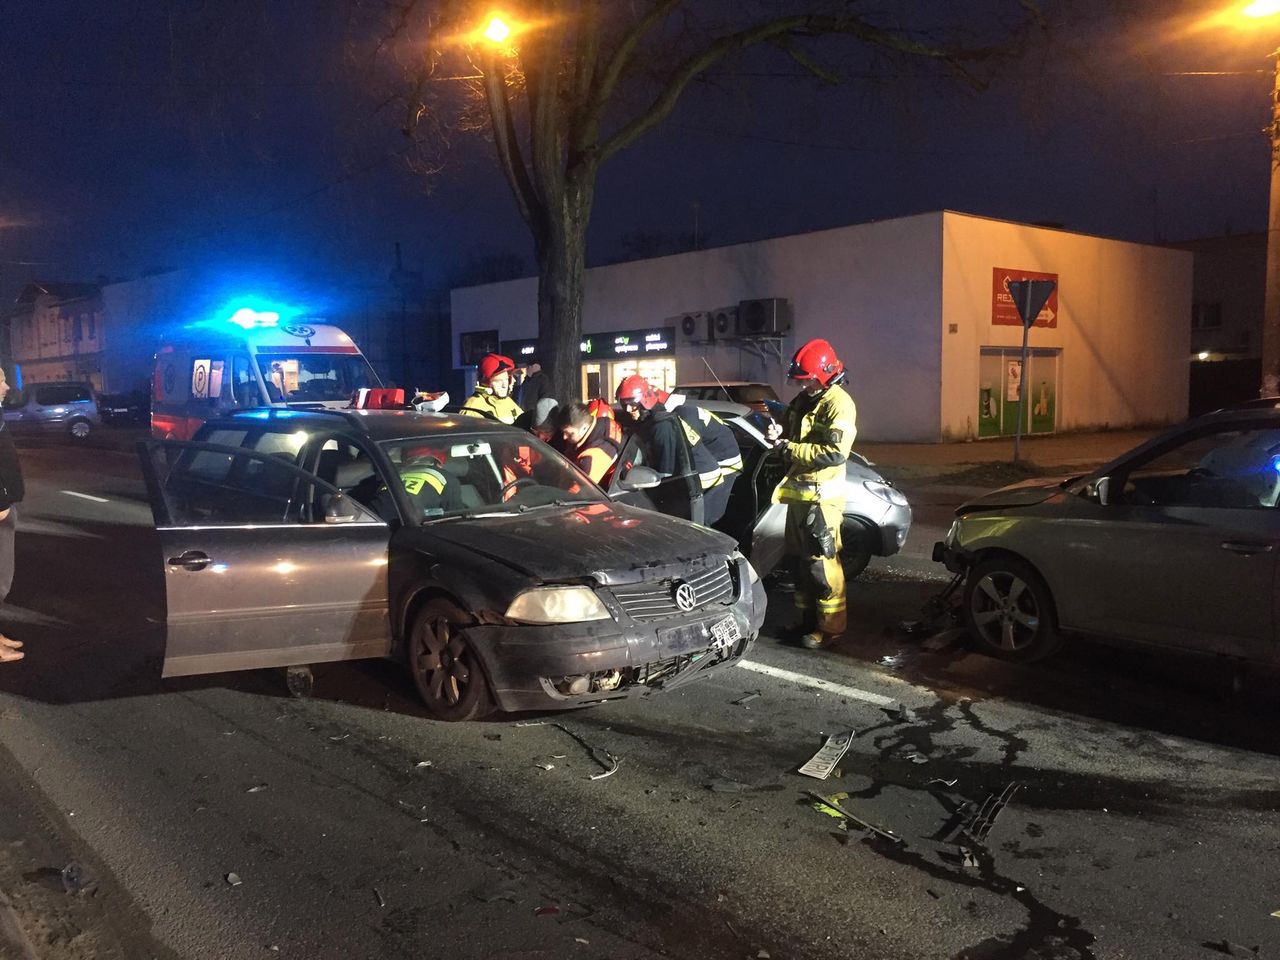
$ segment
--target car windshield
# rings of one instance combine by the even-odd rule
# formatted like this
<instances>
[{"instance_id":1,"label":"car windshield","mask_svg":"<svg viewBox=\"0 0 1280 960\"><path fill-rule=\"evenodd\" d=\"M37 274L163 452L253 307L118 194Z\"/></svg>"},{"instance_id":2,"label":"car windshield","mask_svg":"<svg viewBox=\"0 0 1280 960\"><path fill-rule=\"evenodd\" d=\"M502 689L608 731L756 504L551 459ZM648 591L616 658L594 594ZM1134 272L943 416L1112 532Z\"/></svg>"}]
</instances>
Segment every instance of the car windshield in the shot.
<instances>
[{"instance_id":1,"label":"car windshield","mask_svg":"<svg viewBox=\"0 0 1280 960\"><path fill-rule=\"evenodd\" d=\"M386 441L381 444L398 473L406 493L420 512L423 521L453 517L514 513L555 504L597 503L607 501L600 489L560 455L531 434L514 429L506 433L455 433Z\"/></svg>"},{"instance_id":2,"label":"car windshield","mask_svg":"<svg viewBox=\"0 0 1280 960\"><path fill-rule=\"evenodd\" d=\"M375 386L378 382L364 357L358 354L337 354L315 353L296 355L286 353L260 354L257 359L270 402L305 402L347 400L356 389Z\"/></svg>"}]
</instances>

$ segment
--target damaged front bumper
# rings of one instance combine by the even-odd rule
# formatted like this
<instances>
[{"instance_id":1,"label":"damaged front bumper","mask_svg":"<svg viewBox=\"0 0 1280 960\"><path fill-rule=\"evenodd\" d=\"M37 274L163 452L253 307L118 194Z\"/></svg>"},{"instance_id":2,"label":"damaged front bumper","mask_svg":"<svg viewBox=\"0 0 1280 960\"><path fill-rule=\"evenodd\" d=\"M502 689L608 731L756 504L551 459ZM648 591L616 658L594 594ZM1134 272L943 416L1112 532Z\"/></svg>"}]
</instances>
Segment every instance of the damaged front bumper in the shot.
<instances>
[{"instance_id":1,"label":"damaged front bumper","mask_svg":"<svg viewBox=\"0 0 1280 960\"><path fill-rule=\"evenodd\" d=\"M934 562L942 563L952 574L966 574L972 562L972 557L970 553L945 541L939 541L934 544L932 558Z\"/></svg>"},{"instance_id":2,"label":"damaged front bumper","mask_svg":"<svg viewBox=\"0 0 1280 960\"><path fill-rule=\"evenodd\" d=\"M670 689L734 664L746 654L761 630L766 606L764 587L758 582L744 585L739 596L731 604L718 604L689 614L655 622L638 622L627 619L551 625L481 624L468 628L467 636L485 666L495 701L502 711L564 709ZM726 645L716 641L712 627L732 616L740 638Z\"/></svg>"}]
</instances>

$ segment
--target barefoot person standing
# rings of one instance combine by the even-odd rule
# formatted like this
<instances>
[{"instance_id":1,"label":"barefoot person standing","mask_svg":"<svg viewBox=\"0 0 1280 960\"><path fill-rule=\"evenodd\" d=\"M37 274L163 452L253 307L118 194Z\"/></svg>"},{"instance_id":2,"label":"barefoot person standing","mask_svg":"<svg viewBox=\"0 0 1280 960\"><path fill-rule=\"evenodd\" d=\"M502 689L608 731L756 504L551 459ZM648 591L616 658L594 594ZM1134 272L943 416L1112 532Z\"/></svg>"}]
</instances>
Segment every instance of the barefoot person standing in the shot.
<instances>
[{"instance_id":1,"label":"barefoot person standing","mask_svg":"<svg viewBox=\"0 0 1280 960\"><path fill-rule=\"evenodd\" d=\"M16 525L16 504L23 499L24 489L23 478L14 443L11 434L0 416L0 603L6 598L12 585L14 573L14 545ZM18 661L23 658L22 643L0 633L0 662ZM0 368L0 404L10 389L4 371Z\"/></svg>"}]
</instances>

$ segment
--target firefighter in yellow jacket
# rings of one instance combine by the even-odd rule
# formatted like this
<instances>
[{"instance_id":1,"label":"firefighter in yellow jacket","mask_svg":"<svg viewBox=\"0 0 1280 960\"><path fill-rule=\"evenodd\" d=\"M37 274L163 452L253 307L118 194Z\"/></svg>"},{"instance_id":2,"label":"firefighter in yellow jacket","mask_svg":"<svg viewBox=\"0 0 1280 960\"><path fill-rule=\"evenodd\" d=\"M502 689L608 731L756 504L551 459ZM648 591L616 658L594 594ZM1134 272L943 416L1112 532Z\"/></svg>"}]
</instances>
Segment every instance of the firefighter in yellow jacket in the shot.
<instances>
[{"instance_id":1,"label":"firefighter in yellow jacket","mask_svg":"<svg viewBox=\"0 0 1280 960\"><path fill-rule=\"evenodd\" d=\"M460 412L465 415L490 419L512 425L524 411L511 395L514 384L515 362L508 357L497 354L486 354L478 365L478 378L473 394L462 404Z\"/></svg>"},{"instance_id":2,"label":"firefighter in yellow jacket","mask_svg":"<svg viewBox=\"0 0 1280 960\"><path fill-rule=\"evenodd\" d=\"M787 378L802 385L802 392L790 403L781 426L774 424L769 433L787 460L787 472L774 497L788 506L785 531L786 553L796 571L795 602L799 616L795 627L802 645L813 650L840 637L845 632L847 616L844 573L840 558L840 531L844 509L846 464L856 433L856 410L854 402L841 385L845 378L844 367L826 340L811 340L798 349L793 359Z\"/></svg>"}]
</instances>

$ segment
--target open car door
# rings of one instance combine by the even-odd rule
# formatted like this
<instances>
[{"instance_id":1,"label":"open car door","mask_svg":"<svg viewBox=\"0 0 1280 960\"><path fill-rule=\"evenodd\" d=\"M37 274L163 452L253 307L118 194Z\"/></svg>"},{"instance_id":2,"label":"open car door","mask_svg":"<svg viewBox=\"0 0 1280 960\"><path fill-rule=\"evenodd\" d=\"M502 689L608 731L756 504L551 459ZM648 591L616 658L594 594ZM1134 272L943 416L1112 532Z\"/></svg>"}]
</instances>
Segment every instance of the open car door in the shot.
<instances>
[{"instance_id":1,"label":"open car door","mask_svg":"<svg viewBox=\"0 0 1280 960\"><path fill-rule=\"evenodd\" d=\"M390 652L387 574L390 528L382 520L315 475L297 467L291 458L214 444L170 441L144 441L138 446L163 555L167 604L167 636L163 673L166 677L383 656Z\"/></svg>"},{"instance_id":2,"label":"open car door","mask_svg":"<svg viewBox=\"0 0 1280 960\"><path fill-rule=\"evenodd\" d=\"M704 518L703 497L698 477L692 466L693 458L683 431L677 431L679 435L678 460L678 472L670 476L661 476L648 467L651 458L639 435L634 432L627 438L613 471L613 475L607 492L612 500L648 509L701 524Z\"/></svg>"}]
</instances>

